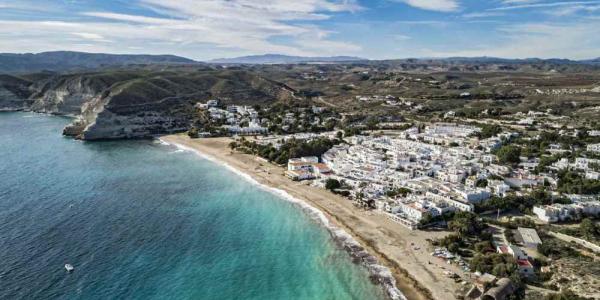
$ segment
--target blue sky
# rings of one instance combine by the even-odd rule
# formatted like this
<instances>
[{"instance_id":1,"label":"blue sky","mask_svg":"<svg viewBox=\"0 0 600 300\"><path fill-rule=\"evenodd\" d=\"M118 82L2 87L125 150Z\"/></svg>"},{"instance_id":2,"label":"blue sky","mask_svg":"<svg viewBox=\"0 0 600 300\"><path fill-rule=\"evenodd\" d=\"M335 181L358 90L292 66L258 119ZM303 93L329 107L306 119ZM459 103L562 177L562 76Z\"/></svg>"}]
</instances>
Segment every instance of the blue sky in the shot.
<instances>
[{"instance_id":1,"label":"blue sky","mask_svg":"<svg viewBox=\"0 0 600 300\"><path fill-rule=\"evenodd\" d=\"M271 53L314 56L323 55L353 55L374 59L420 57L475 56L563 58L579 59L600 57L600 0L336 0L53 0L0 0L0 52L36 52L58 50L117 53L174 54L200 60L245 55Z\"/></svg>"}]
</instances>

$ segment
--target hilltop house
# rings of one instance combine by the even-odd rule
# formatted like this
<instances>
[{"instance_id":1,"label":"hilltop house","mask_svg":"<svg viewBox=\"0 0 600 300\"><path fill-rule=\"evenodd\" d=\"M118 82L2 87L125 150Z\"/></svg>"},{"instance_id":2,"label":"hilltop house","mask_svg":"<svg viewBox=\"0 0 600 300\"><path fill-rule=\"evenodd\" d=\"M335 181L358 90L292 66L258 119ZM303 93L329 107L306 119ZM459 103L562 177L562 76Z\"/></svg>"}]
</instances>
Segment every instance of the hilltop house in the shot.
<instances>
[{"instance_id":1,"label":"hilltop house","mask_svg":"<svg viewBox=\"0 0 600 300\"><path fill-rule=\"evenodd\" d=\"M523 241L523 243L526 247L534 249L537 249L538 245L542 244L542 242L538 235L536 230L531 228L528 228L518 227L518 232Z\"/></svg>"},{"instance_id":2,"label":"hilltop house","mask_svg":"<svg viewBox=\"0 0 600 300\"><path fill-rule=\"evenodd\" d=\"M528 277L535 275L534 268L532 264L529 260L527 255L518 247L514 245L501 245L496 248L498 253L511 255L516 261L518 266L519 272L523 275Z\"/></svg>"}]
</instances>

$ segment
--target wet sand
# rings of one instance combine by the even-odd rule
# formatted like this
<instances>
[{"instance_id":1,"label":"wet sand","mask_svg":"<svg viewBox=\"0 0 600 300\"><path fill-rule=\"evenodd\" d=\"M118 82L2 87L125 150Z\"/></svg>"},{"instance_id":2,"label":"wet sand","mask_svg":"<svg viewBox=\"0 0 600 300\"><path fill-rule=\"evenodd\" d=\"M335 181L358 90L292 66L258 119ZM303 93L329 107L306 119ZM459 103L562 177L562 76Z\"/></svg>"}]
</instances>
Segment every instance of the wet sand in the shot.
<instances>
[{"instance_id":1,"label":"wet sand","mask_svg":"<svg viewBox=\"0 0 600 300\"><path fill-rule=\"evenodd\" d=\"M379 212L363 210L354 206L351 201L321 188L310 186L308 182L294 182L284 176L285 168L269 163L258 157L233 151L228 146L232 138L191 139L186 135L181 134L161 137L163 141L193 149L250 176L261 184L284 191L293 197L302 200L322 211L330 221L354 237L368 252L376 257L381 264L391 269L397 286L408 299L457 299L456 292L461 286L443 274L447 270L466 276L458 268L430 255L432 249L425 240L438 238L448 234L444 232L413 231L389 219Z\"/></svg>"}]
</instances>

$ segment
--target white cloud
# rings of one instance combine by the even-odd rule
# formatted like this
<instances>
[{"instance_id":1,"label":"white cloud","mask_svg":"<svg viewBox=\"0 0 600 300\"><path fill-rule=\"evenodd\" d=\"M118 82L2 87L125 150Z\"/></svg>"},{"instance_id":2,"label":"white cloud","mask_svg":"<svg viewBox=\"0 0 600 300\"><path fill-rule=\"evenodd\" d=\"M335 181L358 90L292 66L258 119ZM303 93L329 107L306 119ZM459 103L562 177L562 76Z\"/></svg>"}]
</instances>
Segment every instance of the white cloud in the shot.
<instances>
[{"instance_id":1,"label":"white cloud","mask_svg":"<svg viewBox=\"0 0 600 300\"><path fill-rule=\"evenodd\" d=\"M173 22L173 20L164 18L158 18L142 16L134 15L130 15L117 13L97 12L85 12L81 15L113 20L130 22L134 23L159 24L168 24Z\"/></svg>"},{"instance_id":2,"label":"white cloud","mask_svg":"<svg viewBox=\"0 0 600 300\"><path fill-rule=\"evenodd\" d=\"M23 12L23 11L46 12L58 12L60 5L55 4L51 3L40 3L39 1L29 0L0 0L0 8L3 9L15 11L19 11Z\"/></svg>"},{"instance_id":3,"label":"white cloud","mask_svg":"<svg viewBox=\"0 0 600 300\"><path fill-rule=\"evenodd\" d=\"M411 37L407 35L399 34L395 34L390 36L396 41L406 41L411 39Z\"/></svg>"},{"instance_id":4,"label":"white cloud","mask_svg":"<svg viewBox=\"0 0 600 300\"><path fill-rule=\"evenodd\" d=\"M459 10L459 5L458 0L394 0L396 1L400 1L414 7L426 10L438 11L443 12L451 12Z\"/></svg>"},{"instance_id":5,"label":"white cloud","mask_svg":"<svg viewBox=\"0 0 600 300\"><path fill-rule=\"evenodd\" d=\"M517 5L504 6L490 9L488 9L492 11L511 10L521 9L536 8L546 8L555 7L570 6L583 5L596 4L600 3L600 1L569 1L545 3L534 3L534 1L528 1L524 2L509 2ZM504 3L509 3L508 1Z\"/></svg>"},{"instance_id":6,"label":"white cloud","mask_svg":"<svg viewBox=\"0 0 600 300\"><path fill-rule=\"evenodd\" d=\"M127 13L118 9L103 11L80 5L69 7L60 6L52 12L29 11L12 14L10 10L3 10L0 16L0 52L36 52L54 50L120 53L174 54L201 60L222 57L266 53L280 53L294 55L354 55L368 57L487 56L520 57L530 56L582 58L598 56L600 19L591 14L600 4L600 0L578 1L549 3L542 1L516 0L493 0L501 6L495 10L471 11L467 1L453 0L386 0L405 3L423 9L442 12L471 12L453 15L449 18L424 19L420 17L392 21L375 19L381 8L369 7L369 14L361 15L358 22L353 18L328 20L335 16L362 11L359 0L202 0L133 0L128 2ZM556 23L543 22L531 23L524 18L524 25L508 18L517 9L539 9L536 20L550 20ZM34 3L28 0L0 0L0 5L13 6L20 1L28 6ZM580 18L569 17L561 19L549 15L562 16L573 14ZM374 25L366 29L356 30L369 22ZM584 18L583 11L589 12Z\"/></svg>"},{"instance_id":7,"label":"white cloud","mask_svg":"<svg viewBox=\"0 0 600 300\"><path fill-rule=\"evenodd\" d=\"M237 0L222 0L204 1L182 0L177 1L139 0L138 4L142 7L154 11L158 17L110 12L90 11L79 14L86 21L22 21L8 20L0 21L0 48L4 51L17 51L26 46L32 51L45 51L50 49L44 47L75 50L119 52L123 49L136 49L141 47L151 53L174 53L200 59L220 57L227 53L242 54L273 52L297 55L351 54L360 51L360 46L331 39L333 33L305 21L324 20L334 13L358 11L362 8L353 0L297 0L293 2L282 0L267 1ZM215 52L200 58L198 51L206 52L217 47L220 53ZM73 36L86 41L78 44L72 42ZM7 41L3 36L11 36L13 40ZM106 45L106 41L114 41L114 45Z\"/></svg>"},{"instance_id":8,"label":"white cloud","mask_svg":"<svg viewBox=\"0 0 600 300\"><path fill-rule=\"evenodd\" d=\"M502 3L505 4L520 4L531 3L540 2L540 0L503 0Z\"/></svg>"},{"instance_id":9,"label":"white cloud","mask_svg":"<svg viewBox=\"0 0 600 300\"><path fill-rule=\"evenodd\" d=\"M600 45L600 37L597 33L597 28L600 28L600 21L592 20L587 20L575 23L528 23L516 25L507 25L499 28L500 36L495 44L487 44L479 47L466 50L446 51L429 50L429 56L490 56L512 58L529 58L533 57L546 58L561 58L584 59L598 57L598 45Z\"/></svg>"},{"instance_id":10,"label":"white cloud","mask_svg":"<svg viewBox=\"0 0 600 300\"><path fill-rule=\"evenodd\" d=\"M594 13L592 12L600 11L600 5L575 5L573 6L567 6L549 10L545 11L545 13L546 13L553 16L561 17L573 15L578 13L581 12Z\"/></svg>"},{"instance_id":11,"label":"white cloud","mask_svg":"<svg viewBox=\"0 0 600 300\"><path fill-rule=\"evenodd\" d=\"M477 18L481 18L498 17L503 16L506 14L499 12L474 12L472 13L463 14L462 17L465 18L470 19Z\"/></svg>"},{"instance_id":12,"label":"white cloud","mask_svg":"<svg viewBox=\"0 0 600 300\"><path fill-rule=\"evenodd\" d=\"M87 32L70 32L70 34L75 37L71 39L67 37L66 40L70 40L74 43L81 44L83 43L93 45L93 43L112 43L115 41L110 40L99 34Z\"/></svg>"},{"instance_id":13,"label":"white cloud","mask_svg":"<svg viewBox=\"0 0 600 300\"><path fill-rule=\"evenodd\" d=\"M93 33L81 32L72 32L73 35L80 37L84 39L95 40L103 40L104 38L104 37L98 34Z\"/></svg>"}]
</instances>

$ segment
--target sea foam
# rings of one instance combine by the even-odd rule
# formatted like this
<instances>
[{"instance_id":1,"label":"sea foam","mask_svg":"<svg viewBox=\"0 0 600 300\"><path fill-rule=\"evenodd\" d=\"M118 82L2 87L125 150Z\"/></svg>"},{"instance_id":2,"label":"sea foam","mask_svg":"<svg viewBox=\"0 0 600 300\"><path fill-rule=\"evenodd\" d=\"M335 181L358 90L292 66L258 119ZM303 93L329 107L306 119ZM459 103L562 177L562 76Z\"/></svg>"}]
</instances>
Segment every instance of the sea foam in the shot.
<instances>
[{"instance_id":1,"label":"sea foam","mask_svg":"<svg viewBox=\"0 0 600 300\"><path fill-rule=\"evenodd\" d=\"M225 162L198 150L181 144L168 142L160 138L158 139L162 145L172 145L182 150L191 152L207 160L222 166L260 188L296 205L315 221L326 228L331 235L334 241L346 250L355 261L361 263L368 271L372 280L382 286L388 296L394 300L406 300L405 295L397 288L395 279L391 271L388 267L381 265L375 257L366 251L364 247L353 237L344 230L331 223L325 214L320 210L306 202L291 195L283 190L262 184L255 179L250 175L241 171Z\"/></svg>"}]
</instances>

